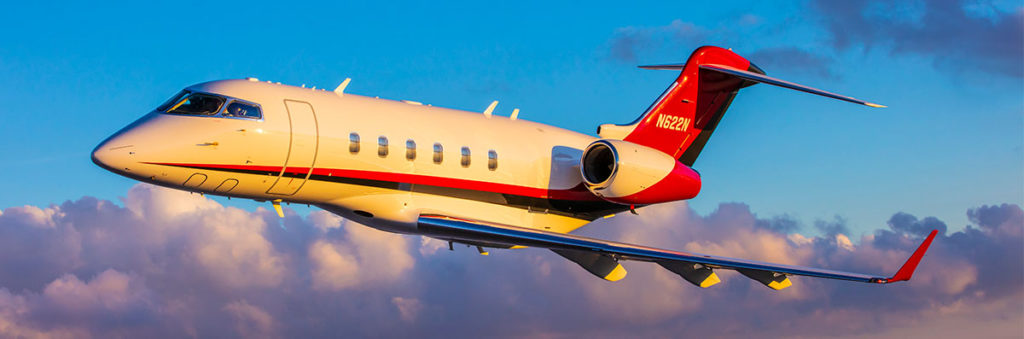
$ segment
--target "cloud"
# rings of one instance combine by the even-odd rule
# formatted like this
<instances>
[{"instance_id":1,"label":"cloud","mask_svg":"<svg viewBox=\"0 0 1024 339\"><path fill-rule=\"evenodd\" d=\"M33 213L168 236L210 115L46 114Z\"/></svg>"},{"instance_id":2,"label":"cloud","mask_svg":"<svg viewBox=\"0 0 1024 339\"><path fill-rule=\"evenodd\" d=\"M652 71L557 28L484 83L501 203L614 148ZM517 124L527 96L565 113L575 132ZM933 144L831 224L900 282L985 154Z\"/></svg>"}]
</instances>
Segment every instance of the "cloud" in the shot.
<instances>
[{"instance_id":1,"label":"cloud","mask_svg":"<svg viewBox=\"0 0 1024 339\"><path fill-rule=\"evenodd\" d=\"M122 313L126 315L145 308L148 291L135 280L123 273L111 269L103 272L88 282L84 282L72 275L66 275L53 281L45 287L42 296L51 307L56 310L68 311L68 316L90 316L83 311L105 310L112 313Z\"/></svg>"},{"instance_id":2,"label":"cloud","mask_svg":"<svg viewBox=\"0 0 1024 339\"><path fill-rule=\"evenodd\" d=\"M159 312L153 295L138 278L109 268L87 282L69 274L63 276L45 285L42 293L12 294L6 290L0 290L0 336L9 337L25 336L30 337L86 337L100 334L87 329L91 327L103 328L106 334L119 334L126 335L151 324Z\"/></svg>"},{"instance_id":3,"label":"cloud","mask_svg":"<svg viewBox=\"0 0 1024 339\"><path fill-rule=\"evenodd\" d=\"M356 223L345 222L345 229L336 226L331 234L324 233L325 237L314 241L309 249L309 259L313 266L312 273L313 287L320 290L337 291L342 289L374 285L374 283L391 281L398 278L412 268L414 259L408 252L409 247L405 238L378 231ZM345 220L324 211L318 211L311 214L311 219L330 224L340 224ZM315 227L322 230L328 228L320 226L314 221Z\"/></svg>"},{"instance_id":4,"label":"cloud","mask_svg":"<svg viewBox=\"0 0 1024 339\"><path fill-rule=\"evenodd\" d=\"M637 62L637 54L645 50L677 46L681 43L694 43L706 39L710 32L703 28L692 23L677 19L664 26L629 26L616 29L609 43L611 57L616 60L627 62Z\"/></svg>"},{"instance_id":5,"label":"cloud","mask_svg":"<svg viewBox=\"0 0 1024 339\"><path fill-rule=\"evenodd\" d=\"M900 212L893 215L888 222L889 225L892 230L903 234L910 234L920 236L927 235L933 230L938 230L940 234L945 234L947 230L946 224L934 217L928 217L922 220L918 220L915 216L906 213Z\"/></svg>"},{"instance_id":6,"label":"cloud","mask_svg":"<svg viewBox=\"0 0 1024 339\"><path fill-rule=\"evenodd\" d=\"M262 208L252 212L224 206L201 196L140 184L131 189L119 204L87 197L47 207L27 206L7 208L0 213L0 337L240 337L409 336L430 333L448 336L744 336L754 331L762 335L809 336L841 335L882 336L903 334L949 336L964 332L985 335L1021 334L1024 299L1024 214L1019 206L1008 204L983 206L966 210L972 224L953 232L935 218L896 213L885 227L865 235L851 234L844 218L816 222L818 235L802 234L801 222L790 217L760 218L742 203L723 204L709 215L697 214L684 203L658 205L597 222L580 230L585 235L662 247L776 262L870 273L894 273L931 227L944 229L910 282L884 286L793 277L794 287L775 292L732 271L719 271L723 283L704 290L653 264L624 261L629 275L615 284L597 278L555 254L542 249L494 250L485 257L460 244L448 252L446 243L381 232L320 211L302 217L289 210L285 220Z\"/></svg>"},{"instance_id":7,"label":"cloud","mask_svg":"<svg viewBox=\"0 0 1024 339\"><path fill-rule=\"evenodd\" d=\"M323 241L317 241L309 248L309 256L313 265L313 287L317 289L338 290L353 286L358 282L358 269L354 259L350 255L339 253L339 250L330 243Z\"/></svg>"},{"instance_id":8,"label":"cloud","mask_svg":"<svg viewBox=\"0 0 1024 339\"><path fill-rule=\"evenodd\" d=\"M418 316L419 313L422 309L422 305L418 299L412 298L393 297L391 301L399 311L402 320L406 322L414 322Z\"/></svg>"},{"instance_id":9,"label":"cloud","mask_svg":"<svg viewBox=\"0 0 1024 339\"><path fill-rule=\"evenodd\" d=\"M1024 9L1017 7L1007 12L981 2L960 0L914 1L906 0L894 1L854 0L850 1L812 1L811 6L832 36L833 47L841 50L855 46L862 46L867 49L882 48L896 55L912 55L923 56L934 60L936 67L944 69L973 70L1019 78L1024 76Z\"/></svg>"},{"instance_id":10,"label":"cloud","mask_svg":"<svg viewBox=\"0 0 1024 339\"><path fill-rule=\"evenodd\" d=\"M243 300L239 300L225 305L223 309L234 321L235 328L240 337L251 338L267 338L276 337L274 320L270 314L258 307L254 306Z\"/></svg>"},{"instance_id":11,"label":"cloud","mask_svg":"<svg viewBox=\"0 0 1024 339\"><path fill-rule=\"evenodd\" d=\"M771 33L765 31L778 30L770 24L764 23L762 18L751 14L744 14L715 27L707 27L676 19L666 25L658 26L629 26L617 28L607 43L610 60L628 63L635 63L639 61L654 63L667 63L682 62L689 52L702 45L716 45L726 47L736 47L739 53L769 73L773 70L786 70L788 74L798 73L828 79L835 79L836 75L831 70L832 58L800 47L792 46L773 46L765 48L755 48L753 43L741 37L760 36Z\"/></svg>"},{"instance_id":12,"label":"cloud","mask_svg":"<svg viewBox=\"0 0 1024 339\"><path fill-rule=\"evenodd\" d=\"M832 59L823 55L810 52L801 48L790 46L782 46L780 47L771 47L758 50L745 56L749 60L766 70L773 69L784 70L788 74L801 73L825 79L836 79L837 75L831 70Z\"/></svg>"},{"instance_id":13,"label":"cloud","mask_svg":"<svg viewBox=\"0 0 1024 339\"><path fill-rule=\"evenodd\" d=\"M833 81L838 77L833 69L833 54L854 48L883 51L892 55L918 57L931 61L936 69L947 71L976 71L1015 78L1024 78L1024 8L1015 3L1011 8L1003 8L986 1L952 0L923 1L913 0L884 1L876 0L861 0L841 1L815 0L806 3L806 17L811 18L809 23L824 32L824 38L817 38L794 45L759 46L757 40L773 36L782 41L789 39L783 33L791 31L794 22L802 22L804 18L784 18L770 22L750 13L720 20L718 26L704 26L677 19L663 26L629 26L616 28L607 43L610 59L622 62L681 62L681 54L707 44L734 48L749 60L760 66L770 74L775 70L814 76ZM671 61L649 60L653 58L667 58Z\"/></svg>"}]
</instances>

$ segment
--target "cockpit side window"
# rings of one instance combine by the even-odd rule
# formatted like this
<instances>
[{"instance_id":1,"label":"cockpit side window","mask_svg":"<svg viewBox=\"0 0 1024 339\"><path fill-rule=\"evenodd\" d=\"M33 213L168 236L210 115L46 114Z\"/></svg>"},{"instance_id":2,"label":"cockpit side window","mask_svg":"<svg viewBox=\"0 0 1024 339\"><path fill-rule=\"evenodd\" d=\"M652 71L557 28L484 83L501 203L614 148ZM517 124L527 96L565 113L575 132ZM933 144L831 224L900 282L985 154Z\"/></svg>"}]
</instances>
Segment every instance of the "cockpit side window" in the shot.
<instances>
[{"instance_id":1,"label":"cockpit side window","mask_svg":"<svg viewBox=\"0 0 1024 339\"><path fill-rule=\"evenodd\" d=\"M197 115L213 115L217 113L223 105L226 99L216 96L199 93L192 93L182 100L172 106L167 112L174 114Z\"/></svg>"},{"instance_id":2,"label":"cockpit side window","mask_svg":"<svg viewBox=\"0 0 1024 339\"><path fill-rule=\"evenodd\" d=\"M223 114L223 116L228 117L237 117L255 119L261 119L262 117L261 112L259 107L236 100L230 103L227 108Z\"/></svg>"}]
</instances>

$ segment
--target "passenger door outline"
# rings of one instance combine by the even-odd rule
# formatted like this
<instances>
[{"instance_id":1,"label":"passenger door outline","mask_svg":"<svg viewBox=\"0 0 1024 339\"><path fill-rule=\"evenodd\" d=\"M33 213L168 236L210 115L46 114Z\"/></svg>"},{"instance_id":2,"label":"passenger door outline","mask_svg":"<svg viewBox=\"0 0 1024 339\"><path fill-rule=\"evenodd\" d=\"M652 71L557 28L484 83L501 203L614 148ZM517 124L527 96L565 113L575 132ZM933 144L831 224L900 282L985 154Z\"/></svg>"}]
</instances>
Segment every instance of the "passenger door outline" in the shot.
<instances>
[{"instance_id":1,"label":"passenger door outline","mask_svg":"<svg viewBox=\"0 0 1024 339\"><path fill-rule=\"evenodd\" d=\"M293 195L302 188L311 174L315 164L318 153L319 140L318 123L314 109L310 103L296 100L284 99L289 125L289 144L287 156L277 179L267 191L268 194L283 195Z\"/></svg>"}]
</instances>

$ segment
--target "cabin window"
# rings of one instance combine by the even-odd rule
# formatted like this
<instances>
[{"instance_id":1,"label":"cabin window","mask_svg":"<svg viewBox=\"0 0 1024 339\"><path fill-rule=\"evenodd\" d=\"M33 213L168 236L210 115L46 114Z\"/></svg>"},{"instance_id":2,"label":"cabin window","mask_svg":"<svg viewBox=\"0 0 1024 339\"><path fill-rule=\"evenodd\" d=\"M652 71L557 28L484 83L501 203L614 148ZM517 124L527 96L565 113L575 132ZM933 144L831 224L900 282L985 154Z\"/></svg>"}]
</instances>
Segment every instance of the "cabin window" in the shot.
<instances>
[{"instance_id":1,"label":"cabin window","mask_svg":"<svg viewBox=\"0 0 1024 339\"><path fill-rule=\"evenodd\" d=\"M379 157L386 157L388 154L388 141L387 137L381 135L378 139L378 151L377 153Z\"/></svg>"},{"instance_id":2,"label":"cabin window","mask_svg":"<svg viewBox=\"0 0 1024 339\"><path fill-rule=\"evenodd\" d=\"M258 106L246 103L234 99L227 107L222 116L226 117L230 117L254 119L262 119L261 111Z\"/></svg>"},{"instance_id":3,"label":"cabin window","mask_svg":"<svg viewBox=\"0 0 1024 339\"><path fill-rule=\"evenodd\" d=\"M414 140L410 139L409 138L406 142L406 158L411 161L415 159L416 155L416 144Z\"/></svg>"},{"instance_id":4,"label":"cabin window","mask_svg":"<svg viewBox=\"0 0 1024 339\"><path fill-rule=\"evenodd\" d=\"M492 171L496 170L497 166L497 154L495 150L489 150L488 153L488 169Z\"/></svg>"},{"instance_id":5,"label":"cabin window","mask_svg":"<svg viewBox=\"0 0 1024 339\"><path fill-rule=\"evenodd\" d=\"M461 165L464 167L468 167L470 164L470 159L471 153L469 148L467 147L462 147L461 150Z\"/></svg>"},{"instance_id":6,"label":"cabin window","mask_svg":"<svg viewBox=\"0 0 1024 339\"><path fill-rule=\"evenodd\" d=\"M352 132L349 136L349 142L350 140L349 148L348 148L350 153L354 154L359 152L360 148L360 138L358 134L359 133Z\"/></svg>"},{"instance_id":7,"label":"cabin window","mask_svg":"<svg viewBox=\"0 0 1024 339\"><path fill-rule=\"evenodd\" d=\"M434 143L433 148L433 163L438 164L442 163L443 159L443 148L441 144L439 143Z\"/></svg>"}]
</instances>

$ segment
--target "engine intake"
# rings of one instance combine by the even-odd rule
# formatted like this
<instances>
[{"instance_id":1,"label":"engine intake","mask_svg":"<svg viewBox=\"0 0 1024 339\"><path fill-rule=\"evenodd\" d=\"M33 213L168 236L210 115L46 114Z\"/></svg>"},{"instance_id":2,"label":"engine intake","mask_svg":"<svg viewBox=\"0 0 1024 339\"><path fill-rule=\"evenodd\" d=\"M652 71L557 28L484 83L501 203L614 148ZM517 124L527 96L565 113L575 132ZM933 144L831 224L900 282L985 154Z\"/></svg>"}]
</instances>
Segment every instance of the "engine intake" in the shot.
<instances>
[{"instance_id":1,"label":"engine intake","mask_svg":"<svg viewBox=\"0 0 1024 339\"><path fill-rule=\"evenodd\" d=\"M670 156L658 150L638 144L620 140L603 139L591 143L582 154L580 167L583 181L590 191L606 200L623 204L649 204L693 198L699 192L701 184L699 174Z\"/></svg>"},{"instance_id":2,"label":"engine intake","mask_svg":"<svg viewBox=\"0 0 1024 339\"><path fill-rule=\"evenodd\" d=\"M595 186L602 184L609 180L614 174L617 167L617 157L614 150L610 145L602 143L596 143L588 147L586 154L583 157L581 170L586 184Z\"/></svg>"}]
</instances>

